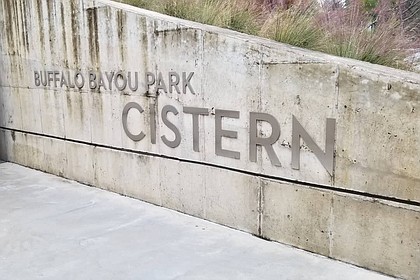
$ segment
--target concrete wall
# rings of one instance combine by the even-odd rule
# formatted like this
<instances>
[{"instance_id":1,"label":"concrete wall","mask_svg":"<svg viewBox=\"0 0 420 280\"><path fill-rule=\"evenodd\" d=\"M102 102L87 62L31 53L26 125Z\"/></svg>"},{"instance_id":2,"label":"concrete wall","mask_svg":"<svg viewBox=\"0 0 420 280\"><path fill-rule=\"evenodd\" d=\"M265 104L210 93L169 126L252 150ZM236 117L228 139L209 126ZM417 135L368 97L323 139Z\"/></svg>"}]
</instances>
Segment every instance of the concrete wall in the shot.
<instances>
[{"instance_id":1,"label":"concrete wall","mask_svg":"<svg viewBox=\"0 0 420 280\"><path fill-rule=\"evenodd\" d=\"M415 74L312 52L226 30L181 20L105 0L48 1L44 0L16 1L4 0L0 8L0 129L0 158L133 197L321 254L389 274L411 279L420 278L420 108L420 77ZM272 125L260 121L253 131L250 112L269 114L279 123L280 138L271 146L279 161L273 165L266 148L258 147L256 162L252 161L249 150L251 136L266 138L273 134ZM293 115L323 153L328 147L327 119L334 119L332 173L322 164L307 139L292 146ZM106 80L101 88L89 86L89 71L96 73L96 85L100 74L122 71L138 74L138 90L110 88ZM158 79L160 72L167 87L169 73L177 72L181 78L194 72L188 87L179 86L181 93L160 90L155 94L156 83L148 87L145 76L149 71ZM144 133L142 141L132 141L123 128L123 108L133 101L144 109L143 114L132 108L127 114L127 130L133 134ZM68 88L61 80L61 72L73 76L79 70L86 81L83 88ZM185 107L205 108L206 115L198 116L198 140L193 147L193 116L185 111ZM161 137L171 142L176 136L167 121L179 129L180 143L174 148L165 144ZM35 75L52 70L50 85L43 86ZM217 126L219 110L238 111L239 117L221 117L221 128ZM300 151L300 169L292 168L292 147ZM160 112L169 105L178 110L177 116L170 111L163 119ZM216 137L223 129L230 137L222 137L220 145ZM217 151L216 145L235 153Z\"/></svg>"}]
</instances>

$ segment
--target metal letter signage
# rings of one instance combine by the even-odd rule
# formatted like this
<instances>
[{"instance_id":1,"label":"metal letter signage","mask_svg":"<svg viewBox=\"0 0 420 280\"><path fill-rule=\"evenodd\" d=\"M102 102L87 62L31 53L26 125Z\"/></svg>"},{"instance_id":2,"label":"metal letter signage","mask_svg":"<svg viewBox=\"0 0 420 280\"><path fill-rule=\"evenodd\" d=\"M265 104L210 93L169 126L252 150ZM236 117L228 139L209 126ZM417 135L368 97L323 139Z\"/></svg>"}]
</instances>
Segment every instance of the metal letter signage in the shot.
<instances>
[{"instance_id":1,"label":"metal letter signage","mask_svg":"<svg viewBox=\"0 0 420 280\"><path fill-rule=\"evenodd\" d=\"M88 71L84 72L78 71L34 71L33 76L35 86L73 89L108 90L128 91L135 92L139 90L141 84L145 90L145 96L152 97L156 102L159 94L191 94L197 96L192 83L194 72L179 72L171 71L166 74L161 72L146 72L142 85L139 81L139 72L119 70L115 72ZM224 148L222 143L224 138L231 139L230 143L240 142L238 136L238 130L223 129L223 121L230 122L236 119L240 123L240 111L214 108L206 108L183 106L180 113L176 107L169 105L164 105L159 115L156 111L155 101L149 104L150 142L156 145L158 132L156 122L163 123L174 135L160 135L161 141L170 148L176 148L181 144L183 135L181 134L179 118L186 118L186 115L191 115L192 125L192 152L200 152L200 121L209 118L214 118L214 152L217 156L240 160L241 153L238 149ZM257 162L257 153L265 149L272 166L282 167L280 159L274 148L280 137L281 133L280 124L274 116L263 112L249 112L247 141L248 157L249 162ZM334 172L334 160L336 125L335 119L327 118L326 122L325 143L324 152L317 144L293 114L292 116L291 147L291 169L300 170L301 148L301 140L307 145L331 177ZM136 134L128 128L128 116L131 109L137 110L141 114L145 113L142 106L135 102L128 102L122 110L122 126L127 137L136 142L141 141L147 136L142 130ZM271 135L264 137L258 127L264 123L271 127ZM160 116L159 120L155 119Z\"/></svg>"}]
</instances>

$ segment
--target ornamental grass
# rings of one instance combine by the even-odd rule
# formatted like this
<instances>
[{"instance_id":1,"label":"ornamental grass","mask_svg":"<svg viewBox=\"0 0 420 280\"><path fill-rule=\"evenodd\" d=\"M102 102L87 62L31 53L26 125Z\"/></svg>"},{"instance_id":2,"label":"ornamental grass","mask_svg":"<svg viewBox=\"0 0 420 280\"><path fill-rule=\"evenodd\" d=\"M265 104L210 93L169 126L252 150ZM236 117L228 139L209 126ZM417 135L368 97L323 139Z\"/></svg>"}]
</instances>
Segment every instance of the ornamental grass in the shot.
<instances>
[{"instance_id":1,"label":"ornamental grass","mask_svg":"<svg viewBox=\"0 0 420 280\"><path fill-rule=\"evenodd\" d=\"M418 0L325 0L321 3L314 0L153 0L120 0L122 2L176 17L216 26L263 37L295 46L323 52L338 56L346 57L406 70L412 70L412 66L406 58L414 51L420 48L420 5Z\"/></svg>"}]
</instances>

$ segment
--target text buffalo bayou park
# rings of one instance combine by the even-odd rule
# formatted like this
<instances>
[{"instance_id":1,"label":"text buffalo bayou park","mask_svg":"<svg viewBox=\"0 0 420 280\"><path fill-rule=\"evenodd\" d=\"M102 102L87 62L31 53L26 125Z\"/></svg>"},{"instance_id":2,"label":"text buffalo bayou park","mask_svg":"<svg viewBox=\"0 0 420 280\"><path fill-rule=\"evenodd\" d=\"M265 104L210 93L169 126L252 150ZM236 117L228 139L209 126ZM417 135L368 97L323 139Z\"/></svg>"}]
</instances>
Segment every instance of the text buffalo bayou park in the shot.
<instances>
[{"instance_id":1,"label":"text buffalo bayou park","mask_svg":"<svg viewBox=\"0 0 420 280\"><path fill-rule=\"evenodd\" d=\"M125 71L90 72L84 73L80 71L34 71L34 86L41 87L69 89L112 90L136 92L139 88L139 72ZM292 114L292 141L291 145L292 155L291 165L293 169L300 169L300 144L302 139L328 172L332 175L334 170L334 156L336 123L335 119L327 118L326 123L325 149L323 151L296 118ZM276 118L270 114L259 112L249 112L249 159L252 163L257 161L257 147L261 146L266 150L272 165L280 167L280 161L272 146L280 139L280 126ZM209 116L212 111L215 117L215 152L217 156L238 159L242 158L240 152L222 148L222 138L238 139L237 131L223 129L223 118L229 118L240 119L240 111L184 106L181 113L192 116L193 134L193 152L199 152L199 117ZM176 72L172 71L164 74L160 72L156 74L148 71L144 77L147 93L155 97L160 93L196 94L191 82L195 72ZM168 119L168 114L178 115L180 113L173 105L167 105L162 108L160 115L162 122L172 131L175 136L173 140L168 139L165 135L161 136L162 143L174 149L180 145L182 136L178 127ZM128 137L134 141L142 141L146 136L143 131L134 135L129 129L127 123L129 110L136 110L144 114L142 106L135 102L130 102L123 107L122 120L123 129ZM154 107L148 112L150 119L151 144L156 144L156 113ZM268 138L259 136L258 122L267 122L271 127L271 134Z\"/></svg>"}]
</instances>

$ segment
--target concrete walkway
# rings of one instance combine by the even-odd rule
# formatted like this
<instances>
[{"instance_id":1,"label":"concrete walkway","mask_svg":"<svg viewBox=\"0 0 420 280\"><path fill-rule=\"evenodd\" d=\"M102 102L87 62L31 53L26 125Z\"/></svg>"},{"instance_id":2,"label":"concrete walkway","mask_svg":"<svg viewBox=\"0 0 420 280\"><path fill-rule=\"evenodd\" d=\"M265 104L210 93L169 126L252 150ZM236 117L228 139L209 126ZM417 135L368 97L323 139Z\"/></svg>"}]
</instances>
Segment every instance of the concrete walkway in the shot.
<instances>
[{"instance_id":1,"label":"concrete walkway","mask_svg":"<svg viewBox=\"0 0 420 280\"><path fill-rule=\"evenodd\" d=\"M0 279L199 279L312 279L329 279L333 280L358 279L393 279L379 274L273 242L268 242L245 233L122 196L9 163L0 163Z\"/></svg>"}]
</instances>

